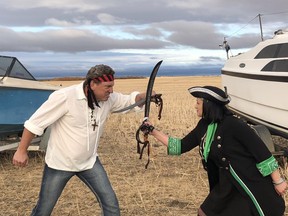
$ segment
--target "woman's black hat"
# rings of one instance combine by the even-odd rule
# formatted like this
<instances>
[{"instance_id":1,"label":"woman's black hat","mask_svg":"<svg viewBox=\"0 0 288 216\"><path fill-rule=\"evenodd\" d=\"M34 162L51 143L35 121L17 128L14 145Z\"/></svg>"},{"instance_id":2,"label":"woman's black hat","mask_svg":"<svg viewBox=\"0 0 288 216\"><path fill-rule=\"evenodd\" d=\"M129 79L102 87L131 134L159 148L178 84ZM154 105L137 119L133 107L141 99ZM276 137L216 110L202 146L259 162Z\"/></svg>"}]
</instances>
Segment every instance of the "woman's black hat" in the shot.
<instances>
[{"instance_id":1,"label":"woman's black hat","mask_svg":"<svg viewBox=\"0 0 288 216\"><path fill-rule=\"evenodd\" d=\"M207 99L208 100L214 102L218 104L225 105L229 103L230 101L230 97L221 89L217 87L213 86L205 86L201 87L199 86L195 86L197 87L192 87L188 89L189 93L193 95L194 97L199 98Z\"/></svg>"}]
</instances>

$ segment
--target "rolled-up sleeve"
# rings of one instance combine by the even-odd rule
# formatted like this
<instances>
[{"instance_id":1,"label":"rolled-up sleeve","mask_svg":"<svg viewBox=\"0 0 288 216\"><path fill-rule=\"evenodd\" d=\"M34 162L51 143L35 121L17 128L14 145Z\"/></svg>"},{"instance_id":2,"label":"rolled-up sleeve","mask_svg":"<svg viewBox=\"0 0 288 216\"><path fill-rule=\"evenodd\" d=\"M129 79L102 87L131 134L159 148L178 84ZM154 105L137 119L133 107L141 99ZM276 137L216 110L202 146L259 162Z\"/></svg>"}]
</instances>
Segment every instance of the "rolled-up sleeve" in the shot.
<instances>
[{"instance_id":1,"label":"rolled-up sleeve","mask_svg":"<svg viewBox=\"0 0 288 216\"><path fill-rule=\"evenodd\" d=\"M49 96L48 100L44 102L28 120L24 122L24 127L34 134L39 135L39 136L43 134L44 130L50 125L62 116L67 112L66 103L66 96L64 93L58 92L54 92Z\"/></svg>"}]
</instances>

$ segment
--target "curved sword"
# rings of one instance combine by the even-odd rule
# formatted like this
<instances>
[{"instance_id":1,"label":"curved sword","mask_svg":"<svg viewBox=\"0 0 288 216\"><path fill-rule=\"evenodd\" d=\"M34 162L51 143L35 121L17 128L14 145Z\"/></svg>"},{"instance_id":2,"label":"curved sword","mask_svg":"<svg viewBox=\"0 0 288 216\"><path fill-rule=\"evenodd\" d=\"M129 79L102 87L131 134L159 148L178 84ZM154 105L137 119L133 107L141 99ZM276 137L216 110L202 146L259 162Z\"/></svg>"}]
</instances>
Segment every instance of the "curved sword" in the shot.
<instances>
[{"instance_id":1,"label":"curved sword","mask_svg":"<svg viewBox=\"0 0 288 216\"><path fill-rule=\"evenodd\" d=\"M146 99L144 98L142 99L137 102L136 102L133 104L118 110L111 112L114 113L119 113L124 112L128 110L130 110L137 106L143 106L145 103ZM161 96L163 95L161 94L156 94L152 96L151 97L151 102L154 102L157 106L161 106L162 100ZM161 116L161 109L159 112L159 117L158 117L160 120Z\"/></svg>"},{"instance_id":2,"label":"curved sword","mask_svg":"<svg viewBox=\"0 0 288 216\"><path fill-rule=\"evenodd\" d=\"M145 104L145 98L142 99L137 102L136 102L133 104L122 109L111 112L113 113L120 113L131 109L137 106L141 106Z\"/></svg>"},{"instance_id":3,"label":"curved sword","mask_svg":"<svg viewBox=\"0 0 288 216\"><path fill-rule=\"evenodd\" d=\"M158 71L163 61L164 60L162 60L157 63L152 71L149 79L147 88L146 93L145 107L144 120L142 121L147 121L149 117L150 109L150 105L152 94L154 82Z\"/></svg>"},{"instance_id":4,"label":"curved sword","mask_svg":"<svg viewBox=\"0 0 288 216\"><path fill-rule=\"evenodd\" d=\"M145 130L145 125L144 123L149 120L150 106L151 100L153 96L152 95L154 82L158 71L160 67L163 60L161 60L155 65L152 71L149 79L147 88L146 92L145 107L144 117L143 121L141 125L138 129L136 133L137 147L137 153L141 154L139 159L143 159L142 158L143 151L146 146L148 146L148 161L145 166L146 170L150 161L150 144L148 140L148 135L150 131L149 130ZM144 131L144 141L141 141L139 137L139 135L140 131ZM141 150L140 149L140 144L143 144L143 146ZM161 117L159 114L158 119L162 118Z\"/></svg>"}]
</instances>

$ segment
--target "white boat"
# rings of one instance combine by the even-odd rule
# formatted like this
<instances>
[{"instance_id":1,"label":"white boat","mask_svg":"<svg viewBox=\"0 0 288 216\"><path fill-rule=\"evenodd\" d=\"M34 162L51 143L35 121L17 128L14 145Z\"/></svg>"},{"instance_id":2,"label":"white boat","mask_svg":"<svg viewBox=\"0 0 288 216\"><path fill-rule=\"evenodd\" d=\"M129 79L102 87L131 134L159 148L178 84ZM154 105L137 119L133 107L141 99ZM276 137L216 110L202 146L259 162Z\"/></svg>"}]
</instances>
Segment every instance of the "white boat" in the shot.
<instances>
[{"instance_id":1,"label":"white boat","mask_svg":"<svg viewBox=\"0 0 288 216\"><path fill-rule=\"evenodd\" d=\"M4 56L0 56L0 140L8 136L17 134L20 135L23 130L24 121L28 119L36 110L48 97L53 91L60 88L59 86L55 86L46 84L35 79L16 57Z\"/></svg>"},{"instance_id":2,"label":"white boat","mask_svg":"<svg viewBox=\"0 0 288 216\"><path fill-rule=\"evenodd\" d=\"M258 124L266 126L272 134L279 135L285 138L288 138L288 57L288 31L279 30L275 33L273 38L262 41L253 48L246 52L229 58L225 64L221 71L222 85L227 88L227 91L231 98L231 102L229 104L229 108L236 114L242 117L253 124Z\"/></svg>"}]
</instances>

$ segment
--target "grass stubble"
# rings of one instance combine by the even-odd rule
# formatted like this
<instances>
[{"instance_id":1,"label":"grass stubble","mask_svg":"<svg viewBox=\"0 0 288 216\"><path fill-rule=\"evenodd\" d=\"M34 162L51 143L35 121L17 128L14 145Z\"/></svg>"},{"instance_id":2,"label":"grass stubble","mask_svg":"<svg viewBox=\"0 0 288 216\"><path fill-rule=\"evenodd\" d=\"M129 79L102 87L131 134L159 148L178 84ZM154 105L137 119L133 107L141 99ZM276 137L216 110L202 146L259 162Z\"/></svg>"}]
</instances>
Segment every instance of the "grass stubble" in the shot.
<instances>
[{"instance_id":1,"label":"grass stubble","mask_svg":"<svg viewBox=\"0 0 288 216\"><path fill-rule=\"evenodd\" d=\"M143 159L139 161L139 156L136 152L136 146L135 133L143 119L143 112L138 113L112 114L107 121L100 143L99 150L100 159L104 166L119 200L122 216L129 216L170 216L186 216L195 215L199 206L208 194L208 186L207 177L198 154L198 148L180 156L168 156L165 148L152 137L148 137L152 148L150 165L145 169L147 158L147 153L144 149ZM150 121L158 128L172 136L181 138L194 128L199 119L194 111L195 100L187 90L190 86L203 85L210 85L221 86L221 76L195 76L191 77L157 77L154 86L154 90L162 95L164 106L161 120L157 120L158 108L151 103ZM11 162L14 151L0 152L0 216L24 216L29 215L37 200L41 181L44 162L44 152L29 152L30 157L29 164L26 168L15 168ZM100 215L100 208L94 196L86 186L74 176L68 183L57 203L53 212L53 216L79 215L84 216ZM145 92L148 78L132 79L116 79L114 90L119 92L128 93L134 90ZM56 85L68 86L79 82L79 80L63 81L45 81ZM282 171L285 176L287 171L286 166Z\"/></svg>"}]
</instances>

